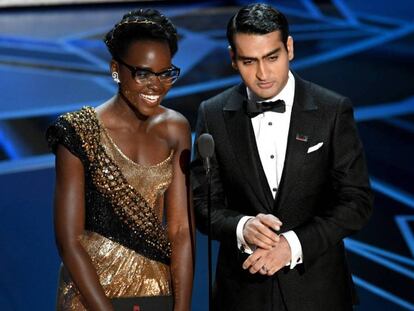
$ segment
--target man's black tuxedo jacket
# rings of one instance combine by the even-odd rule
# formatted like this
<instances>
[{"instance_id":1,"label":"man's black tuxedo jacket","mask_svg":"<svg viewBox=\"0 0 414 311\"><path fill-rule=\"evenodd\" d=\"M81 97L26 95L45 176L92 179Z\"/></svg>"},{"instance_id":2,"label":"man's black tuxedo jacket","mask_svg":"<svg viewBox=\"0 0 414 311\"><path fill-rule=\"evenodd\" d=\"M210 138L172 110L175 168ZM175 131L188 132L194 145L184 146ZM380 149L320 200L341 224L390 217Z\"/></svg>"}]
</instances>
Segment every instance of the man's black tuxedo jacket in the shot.
<instances>
[{"instance_id":1,"label":"man's black tuxedo jacket","mask_svg":"<svg viewBox=\"0 0 414 311\"><path fill-rule=\"evenodd\" d=\"M259 158L251 122L245 113L246 90L243 84L233 87L202 103L199 108L196 137L205 132L211 133L215 142L215 151L212 161L212 196L212 237L220 241L215 284L214 303L216 311L244 310L273 311L274 295L282 295L288 311L326 311L350 310L357 299L345 255L343 239L362 228L366 223L372 211L372 196L363 151L354 120L352 106L348 99L302 79L295 75L295 93L290 125L287 149L283 172L277 195L274 201ZM303 264L297 265L294 269L284 268L273 276L252 275L241 267L244 259L237 247L236 226L241 217L247 215L254 216L259 213L274 214L283 222L281 233L292 229L297 235L303 248ZM198 230L207 232L206 178L201 159L196 151L192 167L192 178L194 201ZM308 148L322 142L322 148L307 154Z\"/></svg>"}]
</instances>

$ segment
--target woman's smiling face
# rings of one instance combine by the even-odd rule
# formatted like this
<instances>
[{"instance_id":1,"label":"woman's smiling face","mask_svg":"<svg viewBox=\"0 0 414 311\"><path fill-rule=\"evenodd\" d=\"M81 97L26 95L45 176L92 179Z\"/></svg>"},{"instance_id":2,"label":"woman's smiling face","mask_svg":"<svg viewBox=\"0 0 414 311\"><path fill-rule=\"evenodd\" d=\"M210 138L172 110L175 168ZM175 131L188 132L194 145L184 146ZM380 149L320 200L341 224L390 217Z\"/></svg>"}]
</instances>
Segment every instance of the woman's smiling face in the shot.
<instances>
[{"instance_id":1,"label":"woman's smiling face","mask_svg":"<svg viewBox=\"0 0 414 311\"><path fill-rule=\"evenodd\" d=\"M140 40L132 43L123 57L121 62L117 62L120 82L120 91L139 113L145 116L151 116L156 112L162 100L171 87L171 84L161 82L158 76L152 75L140 82L137 82L130 70L124 63L136 68L145 69L157 73L170 69L172 66L170 49L167 42L146 40Z\"/></svg>"}]
</instances>

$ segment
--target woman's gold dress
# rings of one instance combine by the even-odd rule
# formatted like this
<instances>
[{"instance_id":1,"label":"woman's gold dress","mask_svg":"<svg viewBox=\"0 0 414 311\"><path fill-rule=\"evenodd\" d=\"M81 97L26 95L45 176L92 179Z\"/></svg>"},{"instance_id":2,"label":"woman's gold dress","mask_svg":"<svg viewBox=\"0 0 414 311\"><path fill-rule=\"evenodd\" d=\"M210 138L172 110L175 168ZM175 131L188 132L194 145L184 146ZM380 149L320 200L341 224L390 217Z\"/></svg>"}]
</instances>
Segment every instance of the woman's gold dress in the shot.
<instances>
[{"instance_id":1,"label":"woman's gold dress","mask_svg":"<svg viewBox=\"0 0 414 311\"><path fill-rule=\"evenodd\" d=\"M106 295L111 298L144 296L171 295L171 282L169 260L171 251L165 228L162 222L163 216L162 203L163 195L172 180L172 153L161 163L151 166L140 165L127 158L113 141L99 120L94 109L90 107L85 107L78 111L61 116L47 131L47 139L54 152L58 144L62 144L82 161L85 171L85 232L78 238L91 259ZM57 310L86 310L83 300L64 265L61 265L57 299Z\"/></svg>"}]
</instances>

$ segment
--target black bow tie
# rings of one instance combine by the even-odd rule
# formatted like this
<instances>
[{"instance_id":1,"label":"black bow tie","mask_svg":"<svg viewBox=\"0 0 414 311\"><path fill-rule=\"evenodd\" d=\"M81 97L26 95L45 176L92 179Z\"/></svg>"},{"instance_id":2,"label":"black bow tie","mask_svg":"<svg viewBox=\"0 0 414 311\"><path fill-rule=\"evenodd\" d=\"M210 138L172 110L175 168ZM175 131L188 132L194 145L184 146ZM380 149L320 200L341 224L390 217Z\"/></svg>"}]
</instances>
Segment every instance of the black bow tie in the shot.
<instances>
[{"instance_id":1,"label":"black bow tie","mask_svg":"<svg viewBox=\"0 0 414 311\"><path fill-rule=\"evenodd\" d=\"M260 114L264 112L271 111L277 112L280 113L284 113L286 109L286 106L284 101L280 99L275 101L261 102L254 102L248 101L246 107L246 113L248 117L253 118Z\"/></svg>"}]
</instances>

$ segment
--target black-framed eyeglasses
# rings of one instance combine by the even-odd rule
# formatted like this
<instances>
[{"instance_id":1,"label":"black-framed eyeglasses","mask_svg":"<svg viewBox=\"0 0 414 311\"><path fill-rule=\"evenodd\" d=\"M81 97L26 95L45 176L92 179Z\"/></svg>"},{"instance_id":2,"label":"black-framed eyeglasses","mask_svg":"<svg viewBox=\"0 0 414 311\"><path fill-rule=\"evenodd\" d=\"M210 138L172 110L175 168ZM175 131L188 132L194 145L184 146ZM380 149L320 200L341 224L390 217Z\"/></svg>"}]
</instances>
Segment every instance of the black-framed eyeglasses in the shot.
<instances>
[{"instance_id":1,"label":"black-framed eyeglasses","mask_svg":"<svg viewBox=\"0 0 414 311\"><path fill-rule=\"evenodd\" d=\"M159 81L162 83L170 85L174 83L178 79L180 72L180 68L173 65L168 69L158 73L148 69L137 67L132 66L126 63L119 58L114 59L123 65L130 70L133 79L139 84L143 84L148 82L153 76L158 77Z\"/></svg>"}]
</instances>

